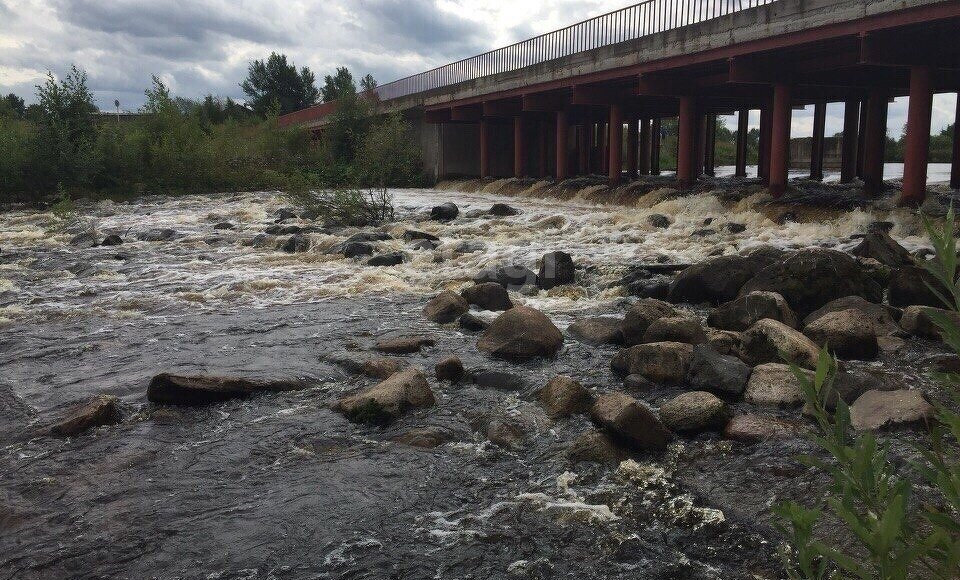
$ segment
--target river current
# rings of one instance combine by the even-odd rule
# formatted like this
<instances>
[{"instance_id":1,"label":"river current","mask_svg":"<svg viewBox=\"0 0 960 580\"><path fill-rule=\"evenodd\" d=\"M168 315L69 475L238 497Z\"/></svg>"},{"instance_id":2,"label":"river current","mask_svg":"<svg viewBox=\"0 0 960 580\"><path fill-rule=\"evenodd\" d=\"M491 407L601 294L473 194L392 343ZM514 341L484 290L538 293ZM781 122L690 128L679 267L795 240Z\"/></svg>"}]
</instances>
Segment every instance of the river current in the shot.
<instances>
[{"instance_id":1,"label":"river current","mask_svg":"<svg viewBox=\"0 0 960 580\"><path fill-rule=\"evenodd\" d=\"M404 251L409 259L399 266L375 267L324 252L357 230L311 233L311 250L292 254L252 242L290 202L274 192L80 203L74 216L20 208L0 214L0 578L724 578L778 578L780 563L768 508L778 500L809 495L821 482L792 458L810 447L801 439L772 446L732 444L710 435L678 440L664 458L637 457L613 467L569 463L564 450L591 425L584 416L552 422L531 395L555 374L570 374L597 393L624 388L608 367L614 348L587 346L568 337L556 360L514 364L483 357L475 347L477 334L424 320L422 306L439 289L460 289L481 268L502 262L536 268L536 260L548 251L566 250L578 265L578 284L513 300L543 310L561 330L585 315L622 314L631 301L619 282L632 264L685 263L758 245L851 247L872 220L893 221L892 235L910 250L925 246L917 218L905 210L859 210L829 213L815 223L775 223L760 192L731 202L709 192L680 198L652 191L628 206L599 204L587 194L562 201L540 198L535 184L507 198L493 185L476 191L397 190L398 222L385 227L396 239L376 243L379 251ZM355 376L334 361L369 348L379 336L428 334L437 344L406 359L428 371L447 354L459 354L468 368L510 372L523 382L512 391L431 382L439 403L382 428L353 425L328 408L331 400L375 381ZM308 388L193 409L152 406L144 398L149 379L160 372L302 380ZM123 422L65 440L45 436L42 428L69 408L101 392L120 397ZM925 353L909 349L898 360L863 363L864 369L915 384L927 380L902 364ZM426 426L445 435L446 443L428 451L392 441L400 434ZM120 246L79 248L69 241L87 229L124 238ZM401 238L407 228L430 232L442 240L436 250L414 251ZM428 220L430 207L448 200L460 206L460 218L447 224ZM485 434L491 424L509 424L515 442L496 446ZM511 217L475 215L500 201L522 211ZM136 235L160 227L176 231L169 241L137 241ZM679 391L659 388L638 395L654 406ZM658 230L647 222L653 212L667 216L674 225ZM733 234L720 226L732 221L746 228Z\"/></svg>"}]
</instances>

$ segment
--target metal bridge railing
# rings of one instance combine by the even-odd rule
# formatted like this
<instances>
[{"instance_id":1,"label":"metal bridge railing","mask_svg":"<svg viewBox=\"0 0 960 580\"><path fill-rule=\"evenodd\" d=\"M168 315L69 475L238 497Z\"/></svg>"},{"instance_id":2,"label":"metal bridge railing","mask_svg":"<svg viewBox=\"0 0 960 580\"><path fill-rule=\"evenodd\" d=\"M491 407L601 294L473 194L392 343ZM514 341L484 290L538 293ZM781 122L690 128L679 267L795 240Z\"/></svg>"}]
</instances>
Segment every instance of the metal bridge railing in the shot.
<instances>
[{"instance_id":1,"label":"metal bridge railing","mask_svg":"<svg viewBox=\"0 0 960 580\"><path fill-rule=\"evenodd\" d=\"M778 0L647 0L638 4L612 12L508 46L452 63L380 86L375 90L379 99L385 101L510 71L586 51L705 21L776 2Z\"/></svg>"}]
</instances>

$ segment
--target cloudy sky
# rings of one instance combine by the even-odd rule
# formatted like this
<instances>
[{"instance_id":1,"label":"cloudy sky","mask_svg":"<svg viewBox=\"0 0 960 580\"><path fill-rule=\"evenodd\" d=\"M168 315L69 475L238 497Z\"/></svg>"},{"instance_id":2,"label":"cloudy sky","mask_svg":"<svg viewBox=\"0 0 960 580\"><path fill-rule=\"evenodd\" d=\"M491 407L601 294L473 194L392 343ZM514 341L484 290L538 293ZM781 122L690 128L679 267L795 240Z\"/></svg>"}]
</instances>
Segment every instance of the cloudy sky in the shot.
<instances>
[{"instance_id":1,"label":"cloudy sky","mask_svg":"<svg viewBox=\"0 0 960 580\"><path fill-rule=\"evenodd\" d=\"M320 78L345 64L358 76L369 72L382 83L501 46L630 4L623 0L239 0L0 0L0 93L14 92L32 102L35 87L49 70L60 76L73 63L89 72L90 84L101 108L110 109L115 98L127 110L139 108L152 74L158 74L177 95L195 98L210 94L243 98L240 87L250 60L266 58L272 50L285 53L298 66L309 66ZM935 99L934 131L953 121L956 98L942 94ZM905 98L890 106L890 130L899 135L906 116ZM810 134L813 114L809 111L795 113L794 129L797 135ZM827 134L837 132L842 124L842 106L829 107Z\"/></svg>"}]
</instances>

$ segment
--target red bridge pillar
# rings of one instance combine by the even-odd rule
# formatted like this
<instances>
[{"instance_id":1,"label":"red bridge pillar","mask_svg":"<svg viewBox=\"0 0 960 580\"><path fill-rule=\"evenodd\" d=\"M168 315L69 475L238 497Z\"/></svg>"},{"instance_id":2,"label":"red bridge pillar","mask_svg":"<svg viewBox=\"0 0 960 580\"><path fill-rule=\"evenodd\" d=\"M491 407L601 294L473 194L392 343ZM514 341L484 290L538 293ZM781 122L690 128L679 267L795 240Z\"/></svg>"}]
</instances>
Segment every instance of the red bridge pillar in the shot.
<instances>
[{"instance_id":1,"label":"red bridge pillar","mask_svg":"<svg viewBox=\"0 0 960 580\"><path fill-rule=\"evenodd\" d=\"M853 100L844 102L844 116L841 161L841 183L850 183L855 179L857 171L858 143L858 136L860 109L860 101Z\"/></svg>"},{"instance_id":2,"label":"red bridge pillar","mask_svg":"<svg viewBox=\"0 0 960 580\"><path fill-rule=\"evenodd\" d=\"M747 161L747 136L749 129L749 109L743 109L738 112L738 125L736 143L735 177L747 177L746 169Z\"/></svg>"},{"instance_id":3,"label":"red bridge pillar","mask_svg":"<svg viewBox=\"0 0 960 580\"><path fill-rule=\"evenodd\" d=\"M619 184L621 180L622 168L623 115L622 105L617 104L610 105L609 116L609 128L608 130L609 144L608 174L611 185Z\"/></svg>"},{"instance_id":4,"label":"red bridge pillar","mask_svg":"<svg viewBox=\"0 0 960 580\"><path fill-rule=\"evenodd\" d=\"M792 111L791 90L790 86L783 83L777 83L774 88L771 135L770 173L769 177L770 181L769 189L774 196L778 197L786 191L788 183L789 165L789 154Z\"/></svg>"},{"instance_id":5,"label":"red bridge pillar","mask_svg":"<svg viewBox=\"0 0 960 580\"><path fill-rule=\"evenodd\" d=\"M696 98L691 96L682 96L679 102L678 137L677 168L677 178L680 188L688 188L696 182L698 173L695 160L697 156L698 142L697 135L698 127Z\"/></svg>"},{"instance_id":6,"label":"red bridge pillar","mask_svg":"<svg viewBox=\"0 0 960 580\"><path fill-rule=\"evenodd\" d=\"M911 70L907 130L905 138L903 188L901 204L908 205L918 205L924 201L926 193L932 107L933 68L924 66L914 66Z\"/></svg>"},{"instance_id":7,"label":"red bridge pillar","mask_svg":"<svg viewBox=\"0 0 960 580\"><path fill-rule=\"evenodd\" d=\"M764 185L769 185L770 179L770 170L772 122L770 105L761 108L760 115L760 124L758 170L758 176Z\"/></svg>"},{"instance_id":8,"label":"red bridge pillar","mask_svg":"<svg viewBox=\"0 0 960 580\"><path fill-rule=\"evenodd\" d=\"M639 150L639 171L640 175L649 175L651 170L651 123L650 119L640 119Z\"/></svg>"},{"instance_id":9,"label":"red bridge pillar","mask_svg":"<svg viewBox=\"0 0 960 580\"><path fill-rule=\"evenodd\" d=\"M865 117L863 164L863 176L865 193L872 196L877 194L882 190L888 106L888 96L885 91L877 89L872 91L867 102Z\"/></svg>"},{"instance_id":10,"label":"red bridge pillar","mask_svg":"<svg viewBox=\"0 0 960 580\"><path fill-rule=\"evenodd\" d=\"M485 178L490 177L489 137L489 119L481 119L479 123L479 140L480 174L481 178Z\"/></svg>"},{"instance_id":11,"label":"red bridge pillar","mask_svg":"<svg viewBox=\"0 0 960 580\"><path fill-rule=\"evenodd\" d=\"M519 179L525 175L527 153L526 148L526 141L524 133L525 127L524 117L518 116L514 118L514 176Z\"/></svg>"},{"instance_id":12,"label":"red bridge pillar","mask_svg":"<svg viewBox=\"0 0 960 580\"><path fill-rule=\"evenodd\" d=\"M568 178L568 120L566 111L557 111L556 116L556 180L562 180Z\"/></svg>"}]
</instances>

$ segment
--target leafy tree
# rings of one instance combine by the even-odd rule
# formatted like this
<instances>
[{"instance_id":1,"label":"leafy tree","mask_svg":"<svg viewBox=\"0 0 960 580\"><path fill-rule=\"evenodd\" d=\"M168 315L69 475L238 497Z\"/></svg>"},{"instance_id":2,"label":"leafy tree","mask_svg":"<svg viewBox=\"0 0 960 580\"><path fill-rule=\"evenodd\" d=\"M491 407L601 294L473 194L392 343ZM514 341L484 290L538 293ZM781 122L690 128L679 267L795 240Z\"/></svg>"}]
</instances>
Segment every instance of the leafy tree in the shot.
<instances>
[{"instance_id":1,"label":"leafy tree","mask_svg":"<svg viewBox=\"0 0 960 580\"><path fill-rule=\"evenodd\" d=\"M352 165L360 152L369 126L369 122L372 111L371 103L357 94L354 87L353 91L345 92L337 98L337 106L331 117L330 123L324 128L324 148L327 158L332 164L342 166Z\"/></svg>"},{"instance_id":2,"label":"leafy tree","mask_svg":"<svg viewBox=\"0 0 960 580\"><path fill-rule=\"evenodd\" d=\"M368 130L361 147L358 158L358 164L363 174L362 178L366 183L385 191L388 185L407 184L412 183L417 173L419 162L418 152L409 136L410 128L398 111L387 115Z\"/></svg>"},{"instance_id":3,"label":"leafy tree","mask_svg":"<svg viewBox=\"0 0 960 580\"><path fill-rule=\"evenodd\" d=\"M249 99L249 103L253 110L264 117L276 103L279 107L280 115L312 106L317 103L320 94L315 85L315 77L308 67L301 68L299 73L293 64L288 64L286 55L272 53L266 62L259 60L250 63L247 78L240 86Z\"/></svg>"},{"instance_id":4,"label":"leafy tree","mask_svg":"<svg viewBox=\"0 0 960 580\"><path fill-rule=\"evenodd\" d=\"M356 93L357 87L352 74L346 67L338 67L334 76L326 75L324 85L322 89L322 97L324 102L331 102ZM367 80L366 76L363 81Z\"/></svg>"},{"instance_id":5,"label":"leafy tree","mask_svg":"<svg viewBox=\"0 0 960 580\"><path fill-rule=\"evenodd\" d=\"M377 89L378 83L374 77L370 74L366 74L361 80L360 85L360 89L364 92L369 92Z\"/></svg>"},{"instance_id":6,"label":"leafy tree","mask_svg":"<svg viewBox=\"0 0 960 580\"><path fill-rule=\"evenodd\" d=\"M23 118L25 111L25 104L23 99L13 93L8 93L0 102L0 116L4 116L16 118Z\"/></svg>"}]
</instances>

